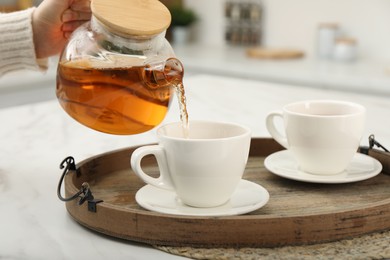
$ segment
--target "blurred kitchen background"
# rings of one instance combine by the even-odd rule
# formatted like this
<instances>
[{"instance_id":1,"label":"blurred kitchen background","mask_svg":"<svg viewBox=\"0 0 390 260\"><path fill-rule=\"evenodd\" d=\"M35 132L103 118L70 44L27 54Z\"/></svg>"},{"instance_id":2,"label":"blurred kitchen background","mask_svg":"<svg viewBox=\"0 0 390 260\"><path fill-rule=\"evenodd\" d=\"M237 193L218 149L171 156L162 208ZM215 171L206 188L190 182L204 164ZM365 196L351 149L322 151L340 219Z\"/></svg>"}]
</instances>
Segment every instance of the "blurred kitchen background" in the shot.
<instances>
[{"instance_id":1,"label":"blurred kitchen background","mask_svg":"<svg viewBox=\"0 0 390 260\"><path fill-rule=\"evenodd\" d=\"M161 0L171 11L173 17L172 24L167 33L167 37L172 44L178 58L183 62L187 76L202 73L289 84L292 88L297 85L315 88L325 88L364 93L371 95L385 95L390 97L390 0L384 0L266 0ZM55 56L50 62L50 69L44 74L37 72L22 72L8 75L0 79L0 107L15 105L55 98L55 73L57 60ZM38 5L41 0L0 0L0 11L4 12L27 8L32 5Z\"/></svg>"}]
</instances>

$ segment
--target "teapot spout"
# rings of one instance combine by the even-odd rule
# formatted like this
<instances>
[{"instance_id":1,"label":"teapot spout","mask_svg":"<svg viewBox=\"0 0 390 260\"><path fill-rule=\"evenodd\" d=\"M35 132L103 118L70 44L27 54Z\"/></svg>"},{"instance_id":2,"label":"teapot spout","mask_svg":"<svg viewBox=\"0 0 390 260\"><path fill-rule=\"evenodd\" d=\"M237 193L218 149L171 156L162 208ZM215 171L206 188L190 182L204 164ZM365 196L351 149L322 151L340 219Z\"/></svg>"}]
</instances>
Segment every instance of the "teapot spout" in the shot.
<instances>
[{"instance_id":1,"label":"teapot spout","mask_svg":"<svg viewBox=\"0 0 390 260\"><path fill-rule=\"evenodd\" d=\"M145 67L144 81L148 87L153 88L165 87L173 85L176 85L182 81L184 73L184 68L182 64L178 59L174 58L169 58L163 63L154 64L150 64Z\"/></svg>"}]
</instances>

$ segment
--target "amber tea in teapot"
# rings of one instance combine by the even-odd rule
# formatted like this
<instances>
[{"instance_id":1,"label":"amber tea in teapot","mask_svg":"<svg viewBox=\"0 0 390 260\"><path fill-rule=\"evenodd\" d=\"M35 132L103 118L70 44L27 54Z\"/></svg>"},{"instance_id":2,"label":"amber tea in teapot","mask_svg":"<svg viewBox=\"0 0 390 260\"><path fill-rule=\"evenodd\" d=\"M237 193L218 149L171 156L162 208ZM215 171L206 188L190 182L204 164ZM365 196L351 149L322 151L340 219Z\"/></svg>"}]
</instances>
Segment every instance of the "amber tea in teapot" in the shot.
<instances>
[{"instance_id":1,"label":"amber tea in teapot","mask_svg":"<svg viewBox=\"0 0 390 260\"><path fill-rule=\"evenodd\" d=\"M135 134L144 132L149 130L161 123L167 112L172 97L173 91L172 84L177 85L181 84L181 77L180 72L170 76L166 73L168 80L163 82L156 82L155 78L156 73L146 66L142 66L126 68L122 67L116 68L110 68L100 67L96 64L91 64L87 61L68 61L59 63L57 81L57 95L60 103L66 112L75 119L85 125L93 129L104 132L114 134ZM155 85L147 84L147 82L155 82Z\"/></svg>"},{"instance_id":2,"label":"amber tea in teapot","mask_svg":"<svg viewBox=\"0 0 390 260\"><path fill-rule=\"evenodd\" d=\"M60 58L57 73L57 97L64 110L74 119L88 127L102 132L121 135L142 133L151 129L161 123L167 112L175 90L178 94L182 119L186 125L187 120L184 91L182 82L183 74L183 68L180 62L175 57L172 49L165 37L165 31L170 23L170 14L166 7L157 0L148 0L143 2L132 0L113 1L105 0L94 0L91 4L93 15L91 21L77 29L72 35ZM153 19L141 20L139 16L131 16L136 12L146 14L142 17L152 17L147 15L153 13Z\"/></svg>"}]
</instances>

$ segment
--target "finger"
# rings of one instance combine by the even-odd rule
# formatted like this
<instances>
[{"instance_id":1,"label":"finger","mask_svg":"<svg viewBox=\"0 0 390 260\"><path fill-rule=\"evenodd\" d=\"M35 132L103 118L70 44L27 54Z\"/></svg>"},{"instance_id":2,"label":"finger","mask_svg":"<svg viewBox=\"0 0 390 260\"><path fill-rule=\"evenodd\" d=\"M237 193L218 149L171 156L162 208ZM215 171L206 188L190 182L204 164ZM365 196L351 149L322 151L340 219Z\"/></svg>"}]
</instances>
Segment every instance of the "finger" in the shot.
<instances>
[{"instance_id":1,"label":"finger","mask_svg":"<svg viewBox=\"0 0 390 260\"><path fill-rule=\"evenodd\" d=\"M75 0L70 7L72 10L82 12L91 12L90 5L90 0Z\"/></svg>"},{"instance_id":2,"label":"finger","mask_svg":"<svg viewBox=\"0 0 390 260\"><path fill-rule=\"evenodd\" d=\"M66 32L70 32L70 33L74 31L76 29L81 25L86 22L87 22L87 20L81 21L83 20L79 20L77 21L73 21L64 23L61 28L64 33Z\"/></svg>"},{"instance_id":3,"label":"finger","mask_svg":"<svg viewBox=\"0 0 390 260\"><path fill-rule=\"evenodd\" d=\"M81 21L89 20L91 17L91 13L89 12L77 12L70 9L68 9L64 11L62 15L62 19L61 19L63 23L74 21L83 20Z\"/></svg>"}]
</instances>

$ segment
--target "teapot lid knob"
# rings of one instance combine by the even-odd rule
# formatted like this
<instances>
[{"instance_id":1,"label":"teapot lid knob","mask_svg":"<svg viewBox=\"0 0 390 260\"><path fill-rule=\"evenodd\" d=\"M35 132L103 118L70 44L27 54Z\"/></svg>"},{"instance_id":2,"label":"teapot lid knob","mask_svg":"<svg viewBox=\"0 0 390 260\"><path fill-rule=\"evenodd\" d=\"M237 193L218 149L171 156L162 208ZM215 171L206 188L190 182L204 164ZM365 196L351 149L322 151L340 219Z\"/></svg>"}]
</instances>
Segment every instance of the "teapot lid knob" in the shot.
<instances>
[{"instance_id":1,"label":"teapot lid knob","mask_svg":"<svg viewBox=\"0 0 390 260\"><path fill-rule=\"evenodd\" d=\"M166 30L169 26L171 22L171 15L167 7L158 0L92 0L91 7L93 14L102 25L112 32L125 37L135 35L145 35L145 36L158 34Z\"/></svg>"}]
</instances>

